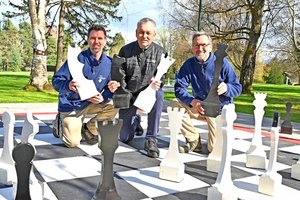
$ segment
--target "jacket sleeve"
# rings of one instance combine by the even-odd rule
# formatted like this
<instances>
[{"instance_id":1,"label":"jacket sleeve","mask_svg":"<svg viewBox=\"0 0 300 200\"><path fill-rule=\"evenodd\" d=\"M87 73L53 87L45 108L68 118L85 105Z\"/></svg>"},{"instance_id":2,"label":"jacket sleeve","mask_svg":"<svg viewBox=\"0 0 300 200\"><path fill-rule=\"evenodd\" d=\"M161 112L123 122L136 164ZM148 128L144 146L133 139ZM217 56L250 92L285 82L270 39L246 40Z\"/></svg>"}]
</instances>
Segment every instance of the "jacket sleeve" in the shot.
<instances>
[{"instance_id":1,"label":"jacket sleeve","mask_svg":"<svg viewBox=\"0 0 300 200\"><path fill-rule=\"evenodd\" d=\"M72 79L71 75L69 70L67 60L54 75L52 78L52 84L55 90L59 92L60 93L67 93L71 91L69 88L69 83Z\"/></svg>"},{"instance_id":2,"label":"jacket sleeve","mask_svg":"<svg viewBox=\"0 0 300 200\"><path fill-rule=\"evenodd\" d=\"M224 70L222 71L222 75L224 78L223 83L224 81L227 85L227 91L224 95L228 97L235 97L240 95L242 90L242 87L236 74L233 68L227 59L224 59Z\"/></svg>"},{"instance_id":3,"label":"jacket sleeve","mask_svg":"<svg viewBox=\"0 0 300 200\"><path fill-rule=\"evenodd\" d=\"M176 81L174 87L175 92L175 96L181 101L183 102L188 106L190 106L191 101L195 98L188 92L188 87L190 83L190 78L189 74L187 65L188 66L187 62L185 62L176 75Z\"/></svg>"}]
</instances>

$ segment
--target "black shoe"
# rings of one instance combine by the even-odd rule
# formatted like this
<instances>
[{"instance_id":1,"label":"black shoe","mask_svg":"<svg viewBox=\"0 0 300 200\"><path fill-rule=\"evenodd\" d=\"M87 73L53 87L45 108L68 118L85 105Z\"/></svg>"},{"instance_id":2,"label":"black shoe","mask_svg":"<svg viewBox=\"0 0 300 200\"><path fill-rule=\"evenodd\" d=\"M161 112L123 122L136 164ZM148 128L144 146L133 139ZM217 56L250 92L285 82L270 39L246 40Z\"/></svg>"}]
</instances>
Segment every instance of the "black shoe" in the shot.
<instances>
[{"instance_id":1,"label":"black shoe","mask_svg":"<svg viewBox=\"0 0 300 200\"><path fill-rule=\"evenodd\" d=\"M87 127L86 123L83 123L81 133L85 140L88 144L93 145L99 142L99 138L98 135L95 135L90 132Z\"/></svg>"},{"instance_id":2,"label":"black shoe","mask_svg":"<svg viewBox=\"0 0 300 200\"><path fill-rule=\"evenodd\" d=\"M60 138L60 137L62 134L62 123L59 112L56 116L55 120L52 122L53 126L53 132L52 132L54 137L59 138Z\"/></svg>"},{"instance_id":3,"label":"black shoe","mask_svg":"<svg viewBox=\"0 0 300 200\"><path fill-rule=\"evenodd\" d=\"M150 139L146 140L144 145L144 149L147 153L148 156L153 158L157 158L159 157L159 153L160 153L158 148L157 145L156 141L153 140L153 139Z\"/></svg>"},{"instance_id":4,"label":"black shoe","mask_svg":"<svg viewBox=\"0 0 300 200\"><path fill-rule=\"evenodd\" d=\"M186 143L184 146L179 146L179 153L187 153L192 152L201 153L202 145L201 146L201 141L200 136L198 140L197 138L197 140Z\"/></svg>"},{"instance_id":5,"label":"black shoe","mask_svg":"<svg viewBox=\"0 0 300 200\"><path fill-rule=\"evenodd\" d=\"M142 136L144 132L144 130L140 123L141 122L141 118L140 115L136 115L138 119L138 124L135 130L135 135L138 136Z\"/></svg>"}]
</instances>

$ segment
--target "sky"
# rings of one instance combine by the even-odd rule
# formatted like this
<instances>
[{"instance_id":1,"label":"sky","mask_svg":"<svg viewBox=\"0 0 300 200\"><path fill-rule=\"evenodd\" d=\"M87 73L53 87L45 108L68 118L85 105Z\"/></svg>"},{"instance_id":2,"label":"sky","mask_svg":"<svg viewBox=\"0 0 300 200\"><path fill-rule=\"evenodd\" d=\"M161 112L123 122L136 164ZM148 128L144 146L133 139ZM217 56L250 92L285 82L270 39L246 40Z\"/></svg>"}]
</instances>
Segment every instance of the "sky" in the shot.
<instances>
[{"instance_id":1,"label":"sky","mask_svg":"<svg viewBox=\"0 0 300 200\"><path fill-rule=\"evenodd\" d=\"M136 25L139 20L144 17L149 17L156 21L157 25L157 30L163 26L164 11L168 9L169 0L134 0L136 1L130 0L122 0L118 11L118 15L123 17L122 22L111 22L113 23L107 27L110 29L113 37L117 33L121 32L127 44L128 43L136 40L135 34Z\"/></svg>"},{"instance_id":2,"label":"sky","mask_svg":"<svg viewBox=\"0 0 300 200\"><path fill-rule=\"evenodd\" d=\"M109 34L110 36L114 36L116 32L117 33L121 32L124 38L126 43L132 42L136 39L135 34L136 25L139 19L145 17L149 17L156 21L158 29L163 26L163 21L164 11L168 9L168 5L171 0L122 0L118 8L118 16L122 16L123 18L121 22L116 22L112 21L108 28L111 30ZM0 8L0 16L2 19L1 13L6 11L11 8L9 6L1 5ZM9 0L3 0L7 2Z\"/></svg>"}]
</instances>

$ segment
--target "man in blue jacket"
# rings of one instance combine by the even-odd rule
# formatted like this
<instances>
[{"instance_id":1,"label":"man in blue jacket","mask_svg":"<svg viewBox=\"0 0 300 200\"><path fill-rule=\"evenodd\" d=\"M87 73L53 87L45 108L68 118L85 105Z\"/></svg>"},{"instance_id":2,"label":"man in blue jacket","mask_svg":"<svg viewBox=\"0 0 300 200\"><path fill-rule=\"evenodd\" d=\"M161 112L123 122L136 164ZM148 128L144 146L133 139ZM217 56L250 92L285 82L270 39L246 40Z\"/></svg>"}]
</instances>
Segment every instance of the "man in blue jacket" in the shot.
<instances>
[{"instance_id":1,"label":"man in blue jacket","mask_svg":"<svg viewBox=\"0 0 300 200\"><path fill-rule=\"evenodd\" d=\"M208 95L213 81L216 57L212 51L212 40L209 34L205 32L196 32L192 38L192 51L194 56L186 60L180 69L176 77L175 90L176 99L171 102L172 107L182 107L186 109L187 114L185 114L183 118L181 131L186 140L186 144L178 149L180 153L196 152L201 152L201 139L199 134L196 130L192 123L191 118L198 119L203 119L207 120L208 126L208 138L207 143L209 152L212 152L214 146L216 133L216 125L215 118L206 116L204 116L204 110L201 105L203 100L205 100ZM233 103L233 98L241 94L242 88L238 78L233 68L227 59L225 57L219 78L219 84L217 88L217 92L221 103L221 108L226 104ZM188 91L188 87L190 84L192 88L192 95Z\"/></svg>"},{"instance_id":2,"label":"man in blue jacket","mask_svg":"<svg viewBox=\"0 0 300 200\"><path fill-rule=\"evenodd\" d=\"M90 48L81 52L77 58L80 63L84 64L82 72L85 78L93 81L99 94L86 100L81 100L77 90L80 85L75 81L73 79L68 66L68 62L67 60L54 75L52 81L52 85L59 93L59 98L58 109L62 128L61 132L63 134L59 136L67 147L75 147L80 144L83 135L87 143L92 144L98 143L98 133L96 127L96 120L105 120L114 118L118 111L112 104L112 93L117 89L112 87L108 88L108 82L110 81L111 67L111 59L103 53L103 49L106 44L106 31L102 25L95 25L88 29L87 41ZM83 124L84 119L87 114L93 114L96 115L87 122L88 123Z\"/></svg>"}]
</instances>

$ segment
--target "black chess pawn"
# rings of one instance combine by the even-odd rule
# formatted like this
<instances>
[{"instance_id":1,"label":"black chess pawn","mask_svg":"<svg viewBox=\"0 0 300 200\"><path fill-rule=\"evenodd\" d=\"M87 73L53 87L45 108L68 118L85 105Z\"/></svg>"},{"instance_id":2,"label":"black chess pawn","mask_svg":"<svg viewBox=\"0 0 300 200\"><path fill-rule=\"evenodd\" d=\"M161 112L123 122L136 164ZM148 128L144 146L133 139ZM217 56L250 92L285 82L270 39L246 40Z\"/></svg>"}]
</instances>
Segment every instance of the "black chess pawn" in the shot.
<instances>
[{"instance_id":1,"label":"black chess pawn","mask_svg":"<svg viewBox=\"0 0 300 200\"><path fill-rule=\"evenodd\" d=\"M99 184L95 194L91 200L119 200L122 198L118 194L115 185L113 177L114 177L113 170L113 164L114 154L118 146L118 136L122 126L123 122L121 119L116 119L113 121L98 121L98 131L101 135L101 143L99 147L102 152L102 165L101 176Z\"/></svg>"},{"instance_id":2,"label":"black chess pawn","mask_svg":"<svg viewBox=\"0 0 300 200\"><path fill-rule=\"evenodd\" d=\"M287 102L286 105L286 114L285 119L281 125L281 128L280 133L292 134L293 130L290 118L290 113L292 106L293 105L289 102Z\"/></svg>"},{"instance_id":3,"label":"black chess pawn","mask_svg":"<svg viewBox=\"0 0 300 200\"><path fill-rule=\"evenodd\" d=\"M14 148L12 152L12 156L15 162L16 171L17 173L17 191L16 195L15 200L31 200L29 185L30 183L30 174L32 166L32 160L35 154L35 151L33 146L29 143L18 143Z\"/></svg>"}]
</instances>

